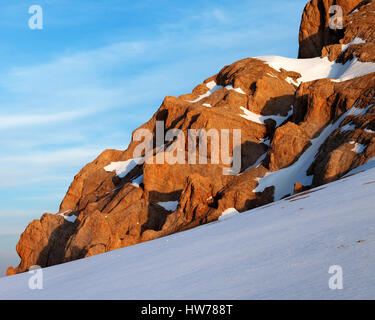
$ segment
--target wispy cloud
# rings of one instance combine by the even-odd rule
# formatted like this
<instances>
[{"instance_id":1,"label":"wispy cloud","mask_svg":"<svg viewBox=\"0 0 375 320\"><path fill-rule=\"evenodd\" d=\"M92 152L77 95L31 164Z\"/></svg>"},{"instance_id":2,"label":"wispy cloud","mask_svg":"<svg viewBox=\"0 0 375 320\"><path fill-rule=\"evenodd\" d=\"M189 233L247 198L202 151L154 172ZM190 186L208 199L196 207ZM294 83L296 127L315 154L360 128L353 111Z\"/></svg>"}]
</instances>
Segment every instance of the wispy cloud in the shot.
<instances>
[{"instance_id":1,"label":"wispy cloud","mask_svg":"<svg viewBox=\"0 0 375 320\"><path fill-rule=\"evenodd\" d=\"M86 163L92 161L101 153L103 149L99 147L94 148L74 148L49 151L30 152L21 154L8 155L0 157L0 175L2 178L0 181L0 188L9 188L16 185L20 186L35 183L58 181L69 181L71 175L67 175L67 169L75 168L75 171L79 169L78 165L82 166Z\"/></svg>"},{"instance_id":2,"label":"wispy cloud","mask_svg":"<svg viewBox=\"0 0 375 320\"><path fill-rule=\"evenodd\" d=\"M101 150L98 148L87 149L77 148L72 148L70 149L58 150L51 152L39 152L33 153L14 156L7 156L0 158L0 164L12 163L17 165L27 163L28 168L32 165L40 164L47 165L45 164L61 165L59 164L69 165L76 162L78 158L79 159L98 156L98 155Z\"/></svg>"},{"instance_id":3,"label":"wispy cloud","mask_svg":"<svg viewBox=\"0 0 375 320\"><path fill-rule=\"evenodd\" d=\"M31 115L0 115L0 130L15 127L22 127L30 125L37 125L45 123L52 124L50 123L69 121L86 116L93 113L95 110L84 110L80 111L75 111L65 112L53 114L47 115L49 114Z\"/></svg>"}]
</instances>

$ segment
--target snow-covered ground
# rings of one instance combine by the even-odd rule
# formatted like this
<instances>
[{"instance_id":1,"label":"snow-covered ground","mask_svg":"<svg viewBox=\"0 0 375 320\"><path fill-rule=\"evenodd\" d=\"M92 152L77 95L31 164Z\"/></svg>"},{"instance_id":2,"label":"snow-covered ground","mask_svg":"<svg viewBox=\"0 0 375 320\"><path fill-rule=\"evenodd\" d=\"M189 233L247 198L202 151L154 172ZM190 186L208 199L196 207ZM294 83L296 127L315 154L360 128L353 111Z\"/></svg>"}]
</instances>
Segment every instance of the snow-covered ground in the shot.
<instances>
[{"instance_id":1,"label":"snow-covered ground","mask_svg":"<svg viewBox=\"0 0 375 320\"><path fill-rule=\"evenodd\" d=\"M303 194L276 202L244 213L230 215L225 219L184 232L93 257L43 269L43 290L30 290L28 284L31 274L27 273L0 279L0 299L7 299L293 299L373 299L375 295L375 214L373 205L375 182L375 161L355 171L366 170ZM331 290L328 285L330 277L329 268L335 265L341 266L343 273L343 289Z\"/></svg>"},{"instance_id":2,"label":"snow-covered ground","mask_svg":"<svg viewBox=\"0 0 375 320\"><path fill-rule=\"evenodd\" d=\"M267 63L269 66L278 71L282 68L288 71L294 71L301 74L301 78L297 79L296 84L291 78L287 79L288 82L298 85L301 83L325 78L332 78L332 80L337 82L349 80L375 72L375 63L358 61L357 57L343 64L329 61L328 57L322 58L298 59L281 57L279 56L262 56L256 58Z\"/></svg>"}]
</instances>

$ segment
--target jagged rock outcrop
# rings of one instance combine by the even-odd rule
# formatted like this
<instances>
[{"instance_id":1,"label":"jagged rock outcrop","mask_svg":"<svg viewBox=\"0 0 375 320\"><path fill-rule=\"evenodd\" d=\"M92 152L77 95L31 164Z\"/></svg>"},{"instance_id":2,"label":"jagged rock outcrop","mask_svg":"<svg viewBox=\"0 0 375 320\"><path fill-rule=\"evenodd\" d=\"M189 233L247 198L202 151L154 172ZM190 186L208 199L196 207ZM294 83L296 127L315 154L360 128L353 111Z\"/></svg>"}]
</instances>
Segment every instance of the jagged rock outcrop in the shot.
<instances>
[{"instance_id":1,"label":"jagged rock outcrop","mask_svg":"<svg viewBox=\"0 0 375 320\"><path fill-rule=\"evenodd\" d=\"M297 68L298 60L278 66L265 60L248 58L224 67L218 74L207 79L190 93L179 97L166 97L153 118L133 132L133 139L126 151L106 150L93 162L85 166L74 179L62 203L58 214L46 214L39 220L33 221L21 236L16 249L22 260L18 268L9 268L8 274L23 272L35 264L45 267L117 249L185 230L206 223L217 220L225 209L234 208L240 212L266 204L283 197L338 179L354 168L365 163L375 155L375 104L374 31L375 5L356 1L311 0L304 10L300 34L300 57L328 57L332 63L320 58L317 69L332 68L324 76L316 75L312 81L301 81L306 78L305 68ZM222 129L229 131L228 159L234 156L234 149L241 147L241 172L229 176L222 173L231 164L222 160L217 163L210 163L217 155L210 148L215 140L208 139L207 164L182 163L178 164L156 163L157 158L173 157L178 154L188 160L190 152L188 142L178 146L179 139L159 143L156 137L157 125L160 121L164 124L163 134L172 129L179 129L186 138L192 128L201 135L199 130ZM331 33L327 28L328 9L333 3L342 5L346 14L342 34ZM140 146L152 144L149 156L153 163L141 163L134 159L134 153ZM140 141L135 137L140 129L149 130L153 135ZM233 131L241 129L240 145L233 145ZM218 153L226 153L219 143ZM197 148L197 160L203 153ZM276 182L279 178L284 182L283 187Z\"/></svg>"},{"instance_id":2,"label":"jagged rock outcrop","mask_svg":"<svg viewBox=\"0 0 375 320\"><path fill-rule=\"evenodd\" d=\"M347 116L338 129L331 135L330 135L322 146L313 165L309 171L314 177L313 185L319 185L334 181L341 177L347 172L355 168L364 164L375 155L375 130L371 129L375 124L375 76L372 74L361 78L352 80L349 84L345 82L341 84L341 88L336 89L342 98L350 94L349 86L358 90L362 93L357 102L356 106L367 106L366 113L358 115L351 115Z\"/></svg>"},{"instance_id":3,"label":"jagged rock outcrop","mask_svg":"<svg viewBox=\"0 0 375 320\"><path fill-rule=\"evenodd\" d=\"M331 6L337 5L341 7L343 12L343 22L346 26L346 20L349 14L357 8L371 1L355 0L313 0L308 3L304 9L300 28L299 39L300 46L298 58L311 58L321 56L322 50L325 46L337 44L343 37L344 33L343 29L338 29L334 30L328 27L331 19L337 11L330 12Z\"/></svg>"}]
</instances>

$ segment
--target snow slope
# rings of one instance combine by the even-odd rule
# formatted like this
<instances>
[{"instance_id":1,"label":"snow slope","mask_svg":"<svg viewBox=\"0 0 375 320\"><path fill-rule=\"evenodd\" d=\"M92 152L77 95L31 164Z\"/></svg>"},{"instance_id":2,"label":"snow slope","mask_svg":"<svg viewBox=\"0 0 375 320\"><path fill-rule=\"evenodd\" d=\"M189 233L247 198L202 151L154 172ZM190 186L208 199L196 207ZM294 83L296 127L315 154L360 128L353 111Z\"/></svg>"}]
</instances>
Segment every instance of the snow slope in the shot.
<instances>
[{"instance_id":1,"label":"snow slope","mask_svg":"<svg viewBox=\"0 0 375 320\"><path fill-rule=\"evenodd\" d=\"M358 61L357 57L343 64L329 61L328 57L322 58L298 59L281 57L279 56L262 56L256 58L267 63L269 66L278 71L282 68L288 71L294 71L301 74L301 78L297 79L296 85L305 82L326 78L331 78L337 82L349 80L375 72L375 63Z\"/></svg>"},{"instance_id":2,"label":"snow slope","mask_svg":"<svg viewBox=\"0 0 375 320\"><path fill-rule=\"evenodd\" d=\"M217 299L373 299L375 295L375 213L373 208L375 181L375 168L365 166L368 170L321 187L311 191L246 212L229 216L225 219L184 232L100 255L44 269L44 290L31 290L27 287L31 275L26 273L0 279L0 299ZM343 270L343 290L329 290L328 282L331 275L327 272L332 265L340 265Z\"/></svg>"}]
</instances>

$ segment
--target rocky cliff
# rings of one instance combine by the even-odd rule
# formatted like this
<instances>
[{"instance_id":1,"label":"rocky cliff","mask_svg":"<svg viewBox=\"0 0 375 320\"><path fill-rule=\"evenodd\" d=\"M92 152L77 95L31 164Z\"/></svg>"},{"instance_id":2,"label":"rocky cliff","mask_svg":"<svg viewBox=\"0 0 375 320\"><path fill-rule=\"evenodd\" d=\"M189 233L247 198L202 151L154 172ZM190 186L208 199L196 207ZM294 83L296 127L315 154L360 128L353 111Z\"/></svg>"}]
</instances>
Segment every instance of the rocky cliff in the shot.
<instances>
[{"instance_id":1,"label":"rocky cliff","mask_svg":"<svg viewBox=\"0 0 375 320\"><path fill-rule=\"evenodd\" d=\"M133 139L126 151L106 150L94 161L83 168L75 177L56 215L47 213L38 220L31 222L22 235L16 249L22 261L18 267L8 269L8 275L27 271L32 265L49 266L102 253L164 236L217 220L226 209L244 211L340 178L350 170L365 163L375 155L375 5L366 1L312 0L306 5L301 22L299 58L262 57L245 59L224 67L219 73L207 79L190 93L179 97L166 97L152 119L133 132ZM157 157L167 157L179 153L186 156L190 150L187 143L176 147L177 139L158 144L157 123L163 122L163 134L171 129L179 129L187 137L190 129L228 130L230 142L235 129L241 129L241 139L238 145L231 142L228 156L233 159L236 148L241 150L241 169L239 173L226 175L222 173L231 163L223 161L205 164L181 163L177 164L157 163ZM330 30L329 25L330 15L329 8L333 5L343 6L343 29ZM155 160L142 163L133 155L142 143L153 144L148 159ZM136 138L141 128L153 134L147 141ZM207 148L207 160L215 158L214 149Z\"/></svg>"}]
</instances>

